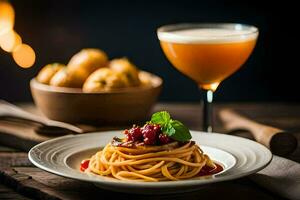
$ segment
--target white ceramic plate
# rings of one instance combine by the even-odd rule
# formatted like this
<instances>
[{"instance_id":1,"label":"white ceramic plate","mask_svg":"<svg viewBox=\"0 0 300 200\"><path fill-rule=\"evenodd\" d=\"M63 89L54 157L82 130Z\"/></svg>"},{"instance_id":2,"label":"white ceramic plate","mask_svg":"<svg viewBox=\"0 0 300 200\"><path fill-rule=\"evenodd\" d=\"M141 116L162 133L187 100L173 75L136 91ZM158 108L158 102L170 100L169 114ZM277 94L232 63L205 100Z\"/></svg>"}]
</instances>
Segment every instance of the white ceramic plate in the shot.
<instances>
[{"instance_id":1,"label":"white ceramic plate","mask_svg":"<svg viewBox=\"0 0 300 200\"><path fill-rule=\"evenodd\" d=\"M52 173L66 177L94 183L100 188L122 192L133 193L153 194L164 193L175 193L196 190L203 185L211 183L235 179L254 173L264 168L272 160L272 154L267 148L257 143L247 139L233 136L215 133L207 133L195 131L191 131L194 140L202 149L206 153L215 161L223 165L224 171L211 177L177 181L147 182L122 181L111 178L94 175L89 175L82 173L79 169L81 160L88 158L97 151L100 147L104 147L115 136L121 136L121 131L110 131L108 132L102 132L78 135L71 135L58 138L41 143L32 148L29 153L29 158L32 163L38 167Z\"/></svg>"}]
</instances>

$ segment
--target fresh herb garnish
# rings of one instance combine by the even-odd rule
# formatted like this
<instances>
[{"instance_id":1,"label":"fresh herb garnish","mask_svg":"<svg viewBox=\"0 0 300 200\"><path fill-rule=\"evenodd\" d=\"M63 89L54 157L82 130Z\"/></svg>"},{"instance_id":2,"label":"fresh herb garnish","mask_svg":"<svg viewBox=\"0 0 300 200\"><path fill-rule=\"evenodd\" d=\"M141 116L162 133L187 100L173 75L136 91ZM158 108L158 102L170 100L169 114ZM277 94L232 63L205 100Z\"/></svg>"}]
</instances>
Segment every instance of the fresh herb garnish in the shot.
<instances>
[{"instance_id":1,"label":"fresh herb garnish","mask_svg":"<svg viewBox=\"0 0 300 200\"><path fill-rule=\"evenodd\" d=\"M169 113L165 111L159 111L161 112L157 112L152 115L150 123L157 124L158 124L161 126L162 130L162 132L175 140L183 142L191 139L191 135L189 129L183 124L180 121L171 119L171 117Z\"/></svg>"}]
</instances>

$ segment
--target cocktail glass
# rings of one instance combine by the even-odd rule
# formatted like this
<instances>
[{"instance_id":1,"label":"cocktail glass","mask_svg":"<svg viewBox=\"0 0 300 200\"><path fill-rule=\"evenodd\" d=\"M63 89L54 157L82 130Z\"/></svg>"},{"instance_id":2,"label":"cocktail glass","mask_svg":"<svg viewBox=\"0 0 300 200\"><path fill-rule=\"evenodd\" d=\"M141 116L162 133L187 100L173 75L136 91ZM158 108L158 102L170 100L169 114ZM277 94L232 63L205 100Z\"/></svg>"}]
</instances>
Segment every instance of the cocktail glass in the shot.
<instances>
[{"instance_id":1,"label":"cocktail glass","mask_svg":"<svg viewBox=\"0 0 300 200\"><path fill-rule=\"evenodd\" d=\"M221 82L240 68L247 60L255 46L258 35L258 29L253 26L241 24L223 23L205 24L207 23L199 23L195 24L180 24L168 25L158 28L157 33L163 51L170 62L181 72L196 82L204 94L203 103L203 131L212 132L212 108L213 94Z\"/></svg>"}]
</instances>

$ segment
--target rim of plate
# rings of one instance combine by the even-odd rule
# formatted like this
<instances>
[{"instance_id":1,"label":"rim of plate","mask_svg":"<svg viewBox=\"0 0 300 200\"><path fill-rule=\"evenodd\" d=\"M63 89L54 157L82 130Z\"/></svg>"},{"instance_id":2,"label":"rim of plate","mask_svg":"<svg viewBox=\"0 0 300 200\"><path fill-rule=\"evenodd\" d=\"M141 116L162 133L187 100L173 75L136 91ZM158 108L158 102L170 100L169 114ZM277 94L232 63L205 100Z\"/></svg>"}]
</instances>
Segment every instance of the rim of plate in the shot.
<instances>
[{"instance_id":1,"label":"rim of plate","mask_svg":"<svg viewBox=\"0 0 300 200\"><path fill-rule=\"evenodd\" d=\"M35 166L48 172L68 178L89 182L97 184L102 184L106 186L137 187L143 187L154 188L163 186L165 188L171 188L175 186L182 186L187 187L207 184L211 183L224 181L236 179L245 176L249 175L261 170L268 165L271 161L273 156L269 149L262 145L254 141L248 139L235 136L218 133L210 133L198 131L191 131L192 135L196 134L203 134L209 137L225 137L230 138L236 140L236 139L249 144L254 145L259 149L265 153L266 157L265 161L258 166L253 169L242 172L242 173L226 175L226 171L208 179L191 179L176 181L147 182L129 181L121 181L116 179L110 178L97 177L97 175L90 175L83 173L78 170L71 169L68 165L64 165L65 169L70 169L69 174L46 166L35 160L35 151L40 151L39 148L44 146L50 143L54 143L58 141L71 139L75 137L79 138L82 137L91 137L98 134L100 138L102 133L112 134L113 133L120 134L120 130L118 131L107 131L90 133L73 135L69 135L63 136L49 140L43 142L32 147L28 153L28 158ZM211 146L206 144L201 144L204 146L211 147L225 152L232 155L238 162L237 156L225 149L220 148ZM231 168L227 170L230 171L235 168L235 165ZM75 154L80 152L72 152Z\"/></svg>"}]
</instances>

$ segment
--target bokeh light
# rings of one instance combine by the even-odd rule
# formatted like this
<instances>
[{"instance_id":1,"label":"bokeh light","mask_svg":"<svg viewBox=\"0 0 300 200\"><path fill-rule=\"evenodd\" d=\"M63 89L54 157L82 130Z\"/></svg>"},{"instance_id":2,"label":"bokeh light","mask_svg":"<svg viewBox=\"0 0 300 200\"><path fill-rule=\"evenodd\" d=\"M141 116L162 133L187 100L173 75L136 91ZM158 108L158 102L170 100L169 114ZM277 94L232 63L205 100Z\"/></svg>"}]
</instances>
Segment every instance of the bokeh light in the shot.
<instances>
[{"instance_id":1,"label":"bokeh light","mask_svg":"<svg viewBox=\"0 0 300 200\"><path fill-rule=\"evenodd\" d=\"M22 44L22 40L20 36L13 30L11 30L7 32L6 33L1 35L0 38L0 46L4 51L11 52L18 46L21 44Z\"/></svg>"},{"instance_id":2,"label":"bokeh light","mask_svg":"<svg viewBox=\"0 0 300 200\"><path fill-rule=\"evenodd\" d=\"M13 29L14 23L15 14L14 11L13 7L6 1L2 1L0 0L0 36Z\"/></svg>"},{"instance_id":3,"label":"bokeh light","mask_svg":"<svg viewBox=\"0 0 300 200\"><path fill-rule=\"evenodd\" d=\"M29 45L25 44L22 44L17 47L16 48L12 53L13 57L15 61L20 67L24 68L28 68L32 66L35 62L35 60L36 56L34 51Z\"/></svg>"},{"instance_id":4,"label":"bokeh light","mask_svg":"<svg viewBox=\"0 0 300 200\"><path fill-rule=\"evenodd\" d=\"M28 68L32 66L35 62L35 58L36 58L34 50L28 45L26 44L22 44L22 38L14 31L15 13L13 8L11 4L7 1L0 0L0 46L4 51L11 52L13 57L13 58L18 65L23 68Z\"/></svg>"}]
</instances>

